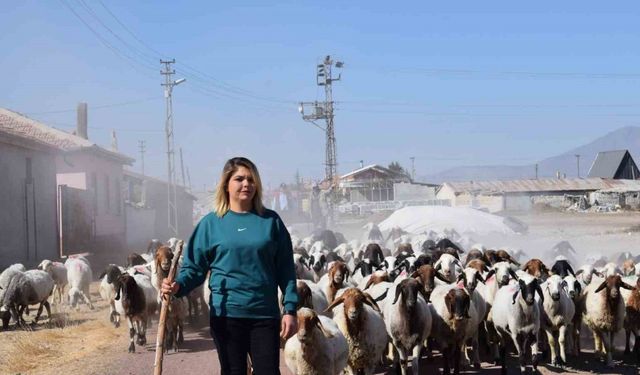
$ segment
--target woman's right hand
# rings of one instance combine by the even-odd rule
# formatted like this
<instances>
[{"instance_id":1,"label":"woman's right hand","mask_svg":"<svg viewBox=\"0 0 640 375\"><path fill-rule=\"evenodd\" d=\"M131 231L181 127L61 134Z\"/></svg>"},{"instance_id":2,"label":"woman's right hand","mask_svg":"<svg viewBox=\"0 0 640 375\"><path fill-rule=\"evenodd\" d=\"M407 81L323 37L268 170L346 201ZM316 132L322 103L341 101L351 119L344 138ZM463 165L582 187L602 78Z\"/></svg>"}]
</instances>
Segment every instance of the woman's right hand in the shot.
<instances>
[{"instance_id":1,"label":"woman's right hand","mask_svg":"<svg viewBox=\"0 0 640 375\"><path fill-rule=\"evenodd\" d=\"M168 278L164 278L162 282L161 288L161 292L165 295L171 295L175 294L179 291L180 287L180 284L179 284L174 281L175 282L170 282Z\"/></svg>"}]
</instances>

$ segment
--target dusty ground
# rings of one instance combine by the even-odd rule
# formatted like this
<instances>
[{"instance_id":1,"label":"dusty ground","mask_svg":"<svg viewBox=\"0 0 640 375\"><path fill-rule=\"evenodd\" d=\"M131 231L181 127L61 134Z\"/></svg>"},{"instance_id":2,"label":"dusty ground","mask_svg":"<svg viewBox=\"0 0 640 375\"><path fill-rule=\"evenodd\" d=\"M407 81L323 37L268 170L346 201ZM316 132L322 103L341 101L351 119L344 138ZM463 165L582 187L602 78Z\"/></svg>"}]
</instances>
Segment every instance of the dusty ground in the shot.
<instances>
[{"instance_id":1,"label":"dusty ground","mask_svg":"<svg viewBox=\"0 0 640 375\"><path fill-rule=\"evenodd\" d=\"M153 369L157 317L153 322L147 336L148 344L145 348L138 347L135 354L127 354L128 340L128 329L125 324L116 330L108 321L108 309L105 303L99 300L96 282L92 287L92 301L99 301L91 312L85 305L78 311L55 307L52 320L45 319L28 331L14 330L0 333L0 374L97 374L132 375L152 374ZM591 253L611 254L622 251L639 253L640 233L637 228L640 223L640 214L581 214L545 213L531 216L521 215L515 216L529 225L529 233L525 235L499 238L478 238L489 246L501 246L522 247L531 257L548 249L559 240L569 240L581 256ZM180 352L166 354L164 362L164 374L219 374L214 346L209 334L206 319L195 324L187 324L185 340ZM638 366L632 365L624 366L621 362L634 363L631 358L624 358L619 349L614 357L620 365L614 369L607 369L591 355L592 340L584 328L583 341L584 354L579 359L570 361L571 368L564 370L542 366L539 371L544 374L560 373L583 374L593 373L614 374L639 374ZM432 359L425 359L421 362L425 367L424 373L433 374L442 363L438 354ZM498 374L500 370L485 362L481 371L469 370L466 373ZM344 233L357 233L363 223L352 222L341 225ZM510 373L519 373L513 355L510 359ZM286 375L290 374L282 362L281 372ZM623 334L618 334L617 343L621 346ZM379 369L378 373L394 373L387 369ZM36 315L32 312L28 322Z\"/></svg>"}]
</instances>

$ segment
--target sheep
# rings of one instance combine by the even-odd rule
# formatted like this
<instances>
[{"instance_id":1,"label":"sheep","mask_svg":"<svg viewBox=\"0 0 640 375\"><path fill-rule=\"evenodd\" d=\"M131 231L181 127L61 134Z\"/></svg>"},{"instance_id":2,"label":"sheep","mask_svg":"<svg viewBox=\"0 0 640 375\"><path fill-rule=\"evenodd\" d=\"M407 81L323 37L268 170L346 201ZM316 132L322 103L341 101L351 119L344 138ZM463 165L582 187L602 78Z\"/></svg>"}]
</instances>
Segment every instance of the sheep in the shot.
<instances>
[{"instance_id":1,"label":"sheep","mask_svg":"<svg viewBox=\"0 0 640 375\"><path fill-rule=\"evenodd\" d=\"M418 375L420 354L424 342L430 334L432 321L430 309L427 304L428 298L423 287L416 279L411 278L402 281L395 289L392 303L386 302L383 314L387 333L391 339L394 349L394 356L399 355L399 363L402 375L407 375L407 363L410 352L413 358L412 363L413 374ZM393 297L387 294L387 299ZM394 363L398 362L394 357Z\"/></svg>"},{"instance_id":2,"label":"sheep","mask_svg":"<svg viewBox=\"0 0 640 375\"><path fill-rule=\"evenodd\" d=\"M195 314L197 311L196 307L199 299L203 299L203 285L200 285L189 293L186 298L170 298L167 319L165 324L167 332L167 342L166 349L173 343L173 348L176 352L179 346L183 341L183 325L188 311L189 318L193 320L192 311L192 306ZM152 277L153 287L156 288L156 301L159 306L162 302L162 294L159 287L162 283L162 280L168 277L174 255L170 247L162 246L156 251L155 260L155 273ZM202 303L204 306L204 299Z\"/></svg>"},{"instance_id":3,"label":"sheep","mask_svg":"<svg viewBox=\"0 0 640 375\"><path fill-rule=\"evenodd\" d=\"M376 303L369 295L355 288L349 288L328 306L327 310L335 310L333 319L346 339L349 347L348 365L345 369L348 375L360 374L369 375L373 374L375 366L379 361L383 354L388 342L387 334L384 321Z\"/></svg>"},{"instance_id":4,"label":"sheep","mask_svg":"<svg viewBox=\"0 0 640 375\"><path fill-rule=\"evenodd\" d=\"M582 325L582 314L584 310L584 294L582 293L583 287L576 277L572 275L568 275L563 278L565 285L565 289L574 303L575 311L569 331L570 331L569 340L569 347L572 353L576 356L580 355L581 346L580 337L580 333Z\"/></svg>"},{"instance_id":5,"label":"sheep","mask_svg":"<svg viewBox=\"0 0 640 375\"><path fill-rule=\"evenodd\" d=\"M430 296L436 286L436 278L442 282L446 284L450 283L448 279L447 279L430 265L424 265L409 276L412 278L417 278L422 286L425 294L425 298L428 302L430 300Z\"/></svg>"},{"instance_id":6,"label":"sheep","mask_svg":"<svg viewBox=\"0 0 640 375\"><path fill-rule=\"evenodd\" d=\"M6 309L1 303L4 299L4 295L7 290L11 280L17 274L25 272L26 268L21 263L17 263L10 266L4 270L0 274L0 317L3 323L3 329L7 329L11 316L10 311Z\"/></svg>"},{"instance_id":7,"label":"sheep","mask_svg":"<svg viewBox=\"0 0 640 375\"><path fill-rule=\"evenodd\" d=\"M541 322L541 328L546 332L551 352L551 363L555 366L562 367L566 364L565 339L568 327L570 327L575 313L575 307L573 302L565 290L567 284L560 275L556 274L549 277L541 286L544 298L540 300ZM556 342L560 350L560 359L558 359L556 348Z\"/></svg>"},{"instance_id":8,"label":"sheep","mask_svg":"<svg viewBox=\"0 0 640 375\"><path fill-rule=\"evenodd\" d=\"M625 354L631 354L630 345L630 337L633 333L635 340L635 342L633 351L636 355L637 360L640 361L640 278L633 276L627 280L631 281L635 280L634 287L631 291L624 289L621 290L622 296L625 302L625 316L623 325L625 329Z\"/></svg>"},{"instance_id":9,"label":"sheep","mask_svg":"<svg viewBox=\"0 0 640 375\"><path fill-rule=\"evenodd\" d=\"M545 264L539 259L534 258L526 262L521 270L537 278L544 282L549 275L549 271Z\"/></svg>"},{"instance_id":10,"label":"sheep","mask_svg":"<svg viewBox=\"0 0 640 375\"><path fill-rule=\"evenodd\" d=\"M517 281L518 277L511 267L509 263L502 261L494 264L486 275L484 276L485 282L484 284L477 285L477 290L481 295L486 303L488 312L485 321L485 328L492 352L494 358L496 362L500 359L498 348L498 337L493 324L492 309L494 302L495 296L500 287L507 285L510 281L510 277Z\"/></svg>"},{"instance_id":11,"label":"sheep","mask_svg":"<svg viewBox=\"0 0 640 375\"><path fill-rule=\"evenodd\" d=\"M622 267L623 276L632 276L636 274L636 265L633 259L628 259L623 262Z\"/></svg>"},{"instance_id":12,"label":"sheep","mask_svg":"<svg viewBox=\"0 0 640 375\"><path fill-rule=\"evenodd\" d=\"M45 259L41 262L37 268L46 272L51 276L54 281L53 300L54 303L57 295L58 299L58 303L62 303L63 299L64 290L68 282L67 276L67 272L66 268L63 263L58 262L54 262Z\"/></svg>"},{"instance_id":13,"label":"sheep","mask_svg":"<svg viewBox=\"0 0 640 375\"><path fill-rule=\"evenodd\" d=\"M454 374L459 374L460 368L462 346L468 337L468 333L472 328L468 326L478 320L477 313L471 303L471 298L468 292L464 288L460 288L455 285L440 285L435 288L430 297L431 301L430 308L432 320L432 326L431 337L435 339L440 345L443 356L443 374L450 374L450 362L454 363Z\"/></svg>"},{"instance_id":14,"label":"sheep","mask_svg":"<svg viewBox=\"0 0 640 375\"><path fill-rule=\"evenodd\" d=\"M141 255L136 253L133 253L127 256L126 267L128 268L133 266L146 264L148 262Z\"/></svg>"},{"instance_id":15,"label":"sheep","mask_svg":"<svg viewBox=\"0 0 640 375\"><path fill-rule=\"evenodd\" d=\"M443 254L434 264L434 269L437 271L442 271L443 276L451 282L455 282L456 279L459 272L463 267L460 261L450 254Z\"/></svg>"},{"instance_id":16,"label":"sheep","mask_svg":"<svg viewBox=\"0 0 640 375\"><path fill-rule=\"evenodd\" d=\"M476 260L480 260L487 264L489 263L489 261L486 256L482 253L482 251L476 248L473 248L473 249L469 251L465 260L465 265L468 265L471 261Z\"/></svg>"},{"instance_id":17,"label":"sheep","mask_svg":"<svg viewBox=\"0 0 640 375\"><path fill-rule=\"evenodd\" d=\"M318 283L318 285L324 293L329 303L333 302L337 294L338 290L342 289L346 287L345 282L347 282L349 275L348 269L345 263L337 261L339 262L334 262L326 275L324 275Z\"/></svg>"},{"instance_id":18,"label":"sheep","mask_svg":"<svg viewBox=\"0 0 640 375\"><path fill-rule=\"evenodd\" d=\"M513 284L500 288L496 294L492 311L494 325L500 338L501 350L501 368L502 374L506 374L506 350L507 338L511 339L516 348L522 373L526 372L526 354L528 346L532 348L532 368L537 371L538 358L535 350L540 326L540 309L535 297L536 292L544 305L544 297L538 279L529 275L524 275L519 279L517 284Z\"/></svg>"},{"instance_id":19,"label":"sheep","mask_svg":"<svg viewBox=\"0 0 640 375\"><path fill-rule=\"evenodd\" d=\"M598 271L597 271L593 265L584 265L575 273L577 278L584 284L584 286L588 285L591 283L593 275L595 275L601 278L604 278L604 275Z\"/></svg>"},{"instance_id":20,"label":"sheep","mask_svg":"<svg viewBox=\"0 0 640 375\"><path fill-rule=\"evenodd\" d=\"M371 285L375 285L381 282L390 282L391 278L388 272L383 270L379 270L374 272L373 274L369 275L363 279L361 283L357 286L359 290L364 290L368 289Z\"/></svg>"},{"instance_id":21,"label":"sheep","mask_svg":"<svg viewBox=\"0 0 640 375\"><path fill-rule=\"evenodd\" d=\"M324 316L319 316L311 309L302 307L297 311L298 329L297 334L288 339L284 348L285 364L294 375L340 375L346 366L349 353L349 347L346 339L334 321Z\"/></svg>"},{"instance_id":22,"label":"sheep","mask_svg":"<svg viewBox=\"0 0 640 375\"><path fill-rule=\"evenodd\" d=\"M609 368L614 366L612 355L614 349L613 342L614 335L623 327L625 310L624 299L621 297L620 288L629 289L633 288L622 281L620 275L609 275L604 281L598 280L588 285L585 290L585 310L583 313L583 320L588 327L592 330L594 338L594 346L597 354L606 355L606 364Z\"/></svg>"},{"instance_id":23,"label":"sheep","mask_svg":"<svg viewBox=\"0 0 640 375\"><path fill-rule=\"evenodd\" d=\"M126 317L128 322L130 338L130 344L128 350L131 353L135 352L134 338L137 334L137 341L138 345L146 345L146 331L149 319L157 307L155 290L151 284L151 280L147 276L139 274L132 276L127 273L123 273L118 277L115 301L116 311L122 316Z\"/></svg>"},{"instance_id":24,"label":"sheep","mask_svg":"<svg viewBox=\"0 0 640 375\"><path fill-rule=\"evenodd\" d=\"M605 278L609 276L618 275L623 275L622 270L614 263L610 262L606 264L605 265L605 266L600 269L600 271L604 276Z\"/></svg>"},{"instance_id":25,"label":"sheep","mask_svg":"<svg viewBox=\"0 0 640 375\"><path fill-rule=\"evenodd\" d=\"M515 260L506 250L500 249L501 250L497 250L495 254L495 258L499 261L504 261L512 264L518 267L520 266L520 263Z\"/></svg>"},{"instance_id":26,"label":"sheep","mask_svg":"<svg viewBox=\"0 0 640 375\"><path fill-rule=\"evenodd\" d=\"M69 300L69 304L75 309L81 298L88 304L90 309L93 309L93 305L89 297L90 295L90 284L92 280L92 271L86 259L82 258L73 258L69 257L65 262L65 267L67 270L67 275L70 288L68 292Z\"/></svg>"},{"instance_id":27,"label":"sheep","mask_svg":"<svg viewBox=\"0 0 640 375\"><path fill-rule=\"evenodd\" d=\"M297 285L300 285L301 282L307 285L311 292L311 302L312 308L318 313L330 317L332 316L332 313L325 311L329 304L326 296L318 284L312 282L308 280L297 280ZM308 305L303 307L309 307Z\"/></svg>"},{"instance_id":28,"label":"sheep","mask_svg":"<svg viewBox=\"0 0 640 375\"><path fill-rule=\"evenodd\" d=\"M124 268L118 266L110 263L99 277L101 281L99 288L99 292L102 299L108 302L110 306L109 319L112 324L114 324L115 328L118 328L120 323L120 317L115 308L116 283L120 275L124 272Z\"/></svg>"},{"instance_id":29,"label":"sheep","mask_svg":"<svg viewBox=\"0 0 640 375\"><path fill-rule=\"evenodd\" d=\"M551 274L559 275L561 279L562 278L566 277L567 275L571 275L576 276L576 275L572 267L569 262L565 259L556 259L551 269Z\"/></svg>"},{"instance_id":30,"label":"sheep","mask_svg":"<svg viewBox=\"0 0 640 375\"><path fill-rule=\"evenodd\" d=\"M301 279L305 279L313 281L314 280L314 276L312 272L308 263L309 257L308 255L304 255L299 253L295 253L295 249L293 254L296 276L296 278Z\"/></svg>"},{"instance_id":31,"label":"sheep","mask_svg":"<svg viewBox=\"0 0 640 375\"><path fill-rule=\"evenodd\" d=\"M46 308L49 320L51 317L50 305L47 299L53 293L54 281L48 273L40 270L31 270L29 271L16 273L11 279L0 302L3 310L9 312L19 326L24 327L26 324L22 315L25 309L30 305L39 304L38 312L33 322L34 324L38 322L44 308ZM9 321L8 314L7 312L3 318L3 329L7 329Z\"/></svg>"},{"instance_id":32,"label":"sheep","mask_svg":"<svg viewBox=\"0 0 640 375\"><path fill-rule=\"evenodd\" d=\"M471 345L474 357L473 360L474 366L477 370L481 366L479 354L479 346L478 329L481 322L485 320L488 310L487 303L481 293L476 290L479 281L484 284L484 279L481 274L482 271L467 266L463 271L458 278L458 287L464 287L470 295L472 305L473 305L475 312L474 320L468 326L467 336L471 338ZM465 350L465 361L470 362L467 352Z\"/></svg>"}]
</instances>

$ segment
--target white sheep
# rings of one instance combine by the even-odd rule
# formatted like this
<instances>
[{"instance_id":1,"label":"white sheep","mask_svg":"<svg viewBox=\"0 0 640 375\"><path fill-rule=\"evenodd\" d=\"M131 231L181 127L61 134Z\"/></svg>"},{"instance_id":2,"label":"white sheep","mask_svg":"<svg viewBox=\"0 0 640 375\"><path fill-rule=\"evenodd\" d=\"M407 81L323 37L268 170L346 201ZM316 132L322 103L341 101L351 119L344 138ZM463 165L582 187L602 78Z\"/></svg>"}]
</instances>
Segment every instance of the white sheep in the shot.
<instances>
[{"instance_id":1,"label":"white sheep","mask_svg":"<svg viewBox=\"0 0 640 375\"><path fill-rule=\"evenodd\" d=\"M65 266L67 270L67 276L70 288L68 292L69 300L70 305L75 308L82 298L88 305L90 309L94 309L89 297L90 295L90 284L93 278L91 268L88 263L88 261L78 258L70 258L65 261Z\"/></svg>"},{"instance_id":2,"label":"white sheep","mask_svg":"<svg viewBox=\"0 0 640 375\"><path fill-rule=\"evenodd\" d=\"M113 323L116 328L118 328L120 323L120 317L115 308L116 284L119 277L125 270L125 269L114 264L109 264L105 269L105 271L98 277L101 281L99 288L99 292L102 299L108 302L110 306L109 318L111 323Z\"/></svg>"},{"instance_id":3,"label":"white sheep","mask_svg":"<svg viewBox=\"0 0 640 375\"><path fill-rule=\"evenodd\" d=\"M524 275L515 283L500 288L496 294L492 309L493 321L496 330L500 337L502 373L506 373L506 343L510 338L516 348L522 373L526 372L526 354L529 347L533 350L532 355L533 370L537 370L538 359L535 351L540 325L540 309L535 297L536 293L540 296L540 300L544 303L544 297L537 278L530 275Z\"/></svg>"},{"instance_id":4,"label":"white sheep","mask_svg":"<svg viewBox=\"0 0 640 375\"><path fill-rule=\"evenodd\" d=\"M284 348L285 364L294 375L340 375L347 365L349 349L346 339L334 321L327 317L318 315L312 309L302 308L297 312L298 324L298 332L287 341Z\"/></svg>"},{"instance_id":5,"label":"white sheep","mask_svg":"<svg viewBox=\"0 0 640 375\"><path fill-rule=\"evenodd\" d=\"M434 269L441 272L441 274L451 282L455 282L459 273L460 273L463 268L462 262L453 256L454 255L444 253L434 264Z\"/></svg>"},{"instance_id":6,"label":"white sheep","mask_svg":"<svg viewBox=\"0 0 640 375\"><path fill-rule=\"evenodd\" d=\"M592 280L593 275L603 278L603 274L596 270L594 266L590 264L586 264L579 269L575 272L576 276L581 283L585 286L590 284Z\"/></svg>"},{"instance_id":7,"label":"white sheep","mask_svg":"<svg viewBox=\"0 0 640 375\"><path fill-rule=\"evenodd\" d=\"M465 287L471 298L471 303L473 306L476 313L471 324L468 325L468 329L467 336L471 338L471 346L473 353L473 363L475 368L479 370L481 363L479 353L479 340L478 336L479 332L479 327L486 318L488 311L488 306L484 297L477 289L478 285L484 284L484 279L478 270L474 268L466 267L458 278L458 287ZM471 362L466 349L465 351L465 362Z\"/></svg>"},{"instance_id":8,"label":"white sheep","mask_svg":"<svg viewBox=\"0 0 640 375\"><path fill-rule=\"evenodd\" d=\"M11 279L0 302L5 312L9 312L19 326L24 326L25 322L22 316L24 310L30 305L39 304L39 308L34 323L37 323L42 313L43 307L47 310L48 317L51 318L50 304L47 300L53 291L54 281L48 273L40 270L28 270L30 271L16 273ZM8 320L3 316L3 325L5 329L8 324ZM9 313L4 313L5 316Z\"/></svg>"},{"instance_id":9,"label":"white sheep","mask_svg":"<svg viewBox=\"0 0 640 375\"><path fill-rule=\"evenodd\" d=\"M573 302L565 289L568 285L559 275L554 274L549 277L541 286L543 293L544 301L540 300L539 303L541 307L541 327L546 333L551 353L551 361L552 365L561 367L566 364L565 341L567 330L571 327L573 318L575 313L575 307ZM560 354L560 361L558 358L556 344L559 346Z\"/></svg>"},{"instance_id":10,"label":"white sheep","mask_svg":"<svg viewBox=\"0 0 640 375\"><path fill-rule=\"evenodd\" d=\"M609 262L603 267L599 270L600 272L605 278L609 276L618 275L622 275L623 273L621 269L620 269L618 265L612 262Z\"/></svg>"},{"instance_id":11,"label":"white sheep","mask_svg":"<svg viewBox=\"0 0 640 375\"><path fill-rule=\"evenodd\" d=\"M398 364L398 355L402 375L407 375L407 362L411 353L412 357L412 369L414 375L419 375L419 360L424 341L430 336L432 323L431 312L427 304L428 298L425 293L424 288L417 280L411 278L403 281L394 288L393 295L387 294L385 308L383 312L386 329L394 347L394 362Z\"/></svg>"},{"instance_id":12,"label":"white sheep","mask_svg":"<svg viewBox=\"0 0 640 375\"><path fill-rule=\"evenodd\" d=\"M565 289L574 303L575 310L571 325L567 328L570 333L568 337L568 345L573 355L578 356L580 352L581 345L580 338L580 333L582 325L582 316L584 309L584 296L583 292L584 286L577 278L572 275L568 275L564 277L565 285Z\"/></svg>"},{"instance_id":13,"label":"white sheep","mask_svg":"<svg viewBox=\"0 0 640 375\"><path fill-rule=\"evenodd\" d=\"M375 301L367 294L362 292L356 288L349 288L341 295L335 299L328 309L333 310L333 319L346 339L349 347L348 365L345 370L348 375L362 374L367 375L373 374L376 365L380 360L388 342L387 334L384 321Z\"/></svg>"},{"instance_id":14,"label":"white sheep","mask_svg":"<svg viewBox=\"0 0 640 375\"><path fill-rule=\"evenodd\" d=\"M603 280L599 278L594 280L585 288L585 310L583 313L583 322L593 331L595 353L606 356L606 363L608 367L613 367L614 363L612 357L612 353L614 349L613 340L615 334L622 329L625 315L625 303L619 288L632 289L632 286L624 283L619 275L612 275Z\"/></svg>"},{"instance_id":15,"label":"white sheep","mask_svg":"<svg viewBox=\"0 0 640 375\"><path fill-rule=\"evenodd\" d=\"M37 268L47 272L51 276L55 283L53 293L53 302L55 302L57 295L58 299L58 303L62 303L63 300L64 290L68 282L67 275L67 270L63 263L57 262L53 262L49 260L45 259L40 264Z\"/></svg>"}]
</instances>

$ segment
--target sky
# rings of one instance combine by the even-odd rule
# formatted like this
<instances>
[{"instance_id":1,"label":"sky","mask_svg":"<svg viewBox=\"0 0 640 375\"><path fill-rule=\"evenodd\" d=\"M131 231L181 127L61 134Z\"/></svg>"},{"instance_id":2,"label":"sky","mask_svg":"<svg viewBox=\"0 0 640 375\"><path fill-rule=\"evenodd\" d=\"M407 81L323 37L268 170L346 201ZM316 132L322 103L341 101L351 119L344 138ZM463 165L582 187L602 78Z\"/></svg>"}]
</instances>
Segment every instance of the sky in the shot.
<instances>
[{"instance_id":1,"label":"sky","mask_svg":"<svg viewBox=\"0 0 640 375\"><path fill-rule=\"evenodd\" d=\"M195 190L213 186L227 158L244 155L255 161L268 188L293 180L297 171L305 180L323 178L325 133L302 119L297 108L300 101L324 100L324 88L316 86L315 67L327 54L344 63L340 81L333 83L338 170L341 175L359 167L359 163L387 165L394 160L409 169L414 156L417 176L465 165L529 164L583 144L623 126L640 126L640 21L640 4L636 1L536 1L387 2L295 1L174 2L170 1L47 0L7 2L0 17L1 68L0 106L25 114L54 127L69 131L75 127L77 102L89 103L89 138L108 148L112 129L117 132L119 151L139 160L138 140L146 140L145 173L166 178L165 108L159 58L175 58L176 78L188 79L173 90L175 142L181 149ZM139 161L130 168L140 171Z\"/></svg>"}]
</instances>

